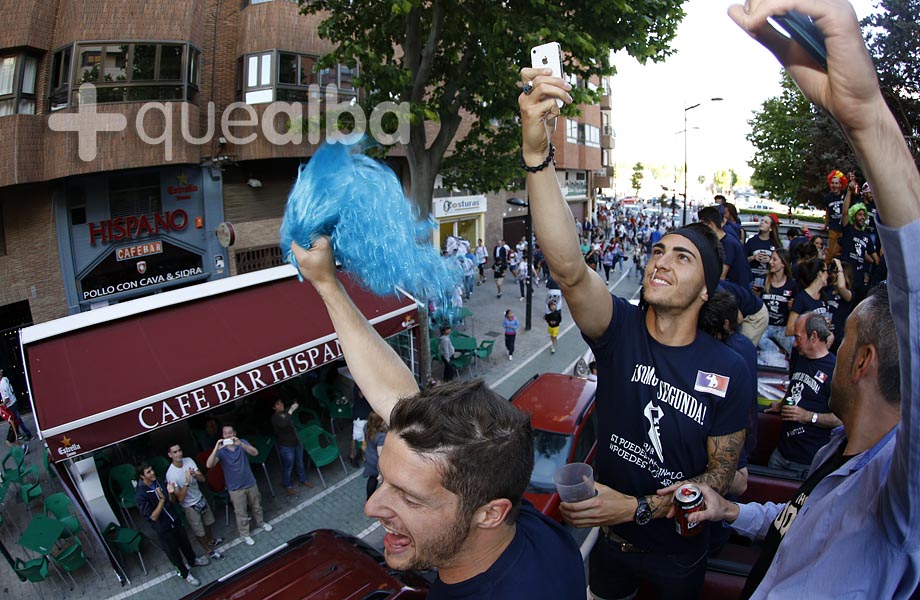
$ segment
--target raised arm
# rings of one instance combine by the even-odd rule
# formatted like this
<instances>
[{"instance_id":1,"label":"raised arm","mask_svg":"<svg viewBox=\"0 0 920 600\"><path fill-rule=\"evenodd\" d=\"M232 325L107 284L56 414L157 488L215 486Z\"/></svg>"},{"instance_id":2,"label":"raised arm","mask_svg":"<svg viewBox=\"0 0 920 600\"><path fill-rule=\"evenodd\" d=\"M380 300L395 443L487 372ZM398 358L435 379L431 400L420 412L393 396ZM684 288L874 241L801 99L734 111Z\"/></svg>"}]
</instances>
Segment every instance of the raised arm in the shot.
<instances>
[{"instance_id":1,"label":"raised arm","mask_svg":"<svg viewBox=\"0 0 920 600\"><path fill-rule=\"evenodd\" d=\"M534 229L553 277L559 285L579 329L589 338L598 339L610 323L613 305L604 282L598 274L587 267L579 246L576 227L572 213L562 195L553 165L551 160L547 167L536 173L527 172L526 181ZM529 95L522 93L519 97L523 137L523 159L526 165L533 167L540 165L548 158L549 143L546 119L553 119L560 113L554 99L572 102L567 90L572 87L560 79L549 76L550 69L521 69L522 82L533 82L534 89Z\"/></svg>"},{"instance_id":2,"label":"raised arm","mask_svg":"<svg viewBox=\"0 0 920 600\"><path fill-rule=\"evenodd\" d=\"M353 303L336 276L331 245L327 236L320 236L308 251L293 242L292 249L302 275L312 283L325 305L339 340L345 360L356 383L364 394L374 411L389 424L389 415L400 398L414 396L420 390L412 373L396 353L374 329Z\"/></svg>"},{"instance_id":3,"label":"raised arm","mask_svg":"<svg viewBox=\"0 0 920 600\"><path fill-rule=\"evenodd\" d=\"M849 208L851 207L855 182L851 181L848 184L841 213L841 227L846 227L849 223Z\"/></svg>"},{"instance_id":4,"label":"raised arm","mask_svg":"<svg viewBox=\"0 0 920 600\"><path fill-rule=\"evenodd\" d=\"M881 221L879 231L884 243L889 270L888 285L891 309L897 333L900 363L902 420L891 465L881 495L880 513L889 532L916 536L920 497L920 423L913 404L920 401L920 377L917 366L920 355L920 270L908 267L920 249L920 177L902 133L883 99L872 62L866 49L854 11L846 0L827 0L819 3L806 0L763 0L749 13L741 6L730 7L730 15L739 25L774 53L809 99L827 110L845 133L868 180L872 182ZM825 35L828 54L828 69L826 73L818 68L801 48L773 31L765 18L794 9L811 16Z\"/></svg>"}]
</instances>

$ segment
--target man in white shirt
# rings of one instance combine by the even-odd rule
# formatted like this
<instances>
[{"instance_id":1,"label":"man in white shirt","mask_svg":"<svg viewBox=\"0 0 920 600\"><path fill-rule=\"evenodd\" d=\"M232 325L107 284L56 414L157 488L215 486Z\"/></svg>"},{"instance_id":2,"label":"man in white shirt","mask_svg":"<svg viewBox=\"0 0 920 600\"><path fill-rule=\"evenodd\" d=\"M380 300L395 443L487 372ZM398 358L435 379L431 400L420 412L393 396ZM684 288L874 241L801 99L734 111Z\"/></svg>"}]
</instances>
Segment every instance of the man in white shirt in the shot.
<instances>
[{"instance_id":1,"label":"man in white shirt","mask_svg":"<svg viewBox=\"0 0 920 600\"><path fill-rule=\"evenodd\" d=\"M18 430L20 434L20 441L27 442L33 438L33 434L24 423L19 412L15 407L17 399L9 380L4 374L3 369L0 367L0 400L10 411L14 416Z\"/></svg>"},{"instance_id":2,"label":"man in white shirt","mask_svg":"<svg viewBox=\"0 0 920 600\"><path fill-rule=\"evenodd\" d=\"M175 486L174 496L180 503L189 525L201 546L211 559L219 560L224 557L216 548L225 540L220 537L214 537L210 526L216 521L213 514L199 487L199 482L204 482L205 478L198 468L193 459L184 457L180 444L173 444L167 449L171 464L166 473L166 480Z\"/></svg>"}]
</instances>

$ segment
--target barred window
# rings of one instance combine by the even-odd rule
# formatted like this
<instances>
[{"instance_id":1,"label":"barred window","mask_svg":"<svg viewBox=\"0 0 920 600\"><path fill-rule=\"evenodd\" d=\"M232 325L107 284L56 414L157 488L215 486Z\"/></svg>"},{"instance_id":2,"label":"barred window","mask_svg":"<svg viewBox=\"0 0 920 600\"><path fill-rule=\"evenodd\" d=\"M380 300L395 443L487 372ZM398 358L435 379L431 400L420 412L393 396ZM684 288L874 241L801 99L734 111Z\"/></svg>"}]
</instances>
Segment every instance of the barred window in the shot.
<instances>
[{"instance_id":1,"label":"barred window","mask_svg":"<svg viewBox=\"0 0 920 600\"><path fill-rule=\"evenodd\" d=\"M274 245L257 247L236 251L235 254L238 274L243 274L274 267L284 264L283 258L280 246L276 244Z\"/></svg>"}]
</instances>

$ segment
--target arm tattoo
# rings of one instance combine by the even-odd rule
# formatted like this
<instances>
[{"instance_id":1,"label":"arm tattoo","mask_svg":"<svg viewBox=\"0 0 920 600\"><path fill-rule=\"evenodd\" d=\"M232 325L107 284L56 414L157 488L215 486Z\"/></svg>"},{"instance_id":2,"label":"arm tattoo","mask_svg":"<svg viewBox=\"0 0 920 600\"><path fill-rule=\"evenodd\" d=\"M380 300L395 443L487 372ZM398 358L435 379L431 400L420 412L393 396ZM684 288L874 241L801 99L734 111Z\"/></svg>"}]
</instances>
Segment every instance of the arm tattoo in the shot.
<instances>
[{"instance_id":1,"label":"arm tattoo","mask_svg":"<svg viewBox=\"0 0 920 600\"><path fill-rule=\"evenodd\" d=\"M733 479L734 474L737 469L739 455L745 439L745 430L740 430L731 434L721 436L709 437L707 441L708 463L706 471L698 476L689 479L692 481L705 483L724 496L727 491Z\"/></svg>"}]
</instances>

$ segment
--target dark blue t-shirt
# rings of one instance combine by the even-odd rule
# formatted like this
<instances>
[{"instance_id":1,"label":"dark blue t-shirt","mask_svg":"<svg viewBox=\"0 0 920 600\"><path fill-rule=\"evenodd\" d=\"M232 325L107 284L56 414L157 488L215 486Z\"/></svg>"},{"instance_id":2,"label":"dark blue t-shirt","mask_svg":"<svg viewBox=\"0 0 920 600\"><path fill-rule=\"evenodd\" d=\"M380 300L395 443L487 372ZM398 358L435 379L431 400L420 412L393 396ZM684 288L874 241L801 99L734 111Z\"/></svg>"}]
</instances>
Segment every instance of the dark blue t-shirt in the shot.
<instances>
[{"instance_id":1,"label":"dark blue t-shirt","mask_svg":"<svg viewBox=\"0 0 920 600\"><path fill-rule=\"evenodd\" d=\"M721 240L725 255L725 264L729 266L729 270L726 279L745 287L750 288L752 279L751 275L751 271L746 258L746 254L740 241L732 235L726 234Z\"/></svg>"},{"instance_id":2,"label":"dark blue t-shirt","mask_svg":"<svg viewBox=\"0 0 920 600\"><path fill-rule=\"evenodd\" d=\"M836 195L829 192L824 194L824 199L827 209L827 229L841 232L843 228L841 224L842 210L845 198L845 192Z\"/></svg>"},{"instance_id":3,"label":"dark blue t-shirt","mask_svg":"<svg viewBox=\"0 0 920 600\"><path fill-rule=\"evenodd\" d=\"M751 388L750 393L751 401L749 402L744 446L739 456L738 469L746 467L749 454L756 449L757 429L759 406L757 400L756 382L757 378L757 349L750 339L739 333L732 332L724 342L742 358L751 375Z\"/></svg>"},{"instance_id":4,"label":"dark blue t-shirt","mask_svg":"<svg viewBox=\"0 0 920 600\"><path fill-rule=\"evenodd\" d=\"M490 600L520 599L553 600L583 600L586 592L584 566L579 549L570 534L557 523L538 512L530 503L524 500L516 522L515 535L511 543L488 570L468 580L454 584L446 584L436 578L427 596L428 600Z\"/></svg>"},{"instance_id":5,"label":"dark blue t-shirt","mask_svg":"<svg viewBox=\"0 0 920 600\"><path fill-rule=\"evenodd\" d=\"M611 324L597 341L587 340L593 351L598 365L597 407L599 436L595 467L598 481L628 495L654 495L657 489L705 473L708 464L707 441L709 437L724 436L744 429L753 388L750 373L740 356L723 343L700 331L692 343L681 347L664 346L653 339L646 328L644 311L614 296ZM673 519L658 518L643 526L630 522L612 527L616 533L637 546L658 554L686 554L703 551L708 545L708 534L684 538L676 533Z\"/></svg>"},{"instance_id":6,"label":"dark blue t-shirt","mask_svg":"<svg viewBox=\"0 0 920 600\"><path fill-rule=\"evenodd\" d=\"M739 285L727 280L720 280L718 287L735 297L739 309L743 317L747 317L760 311L764 305L763 301L748 288Z\"/></svg>"},{"instance_id":7,"label":"dark blue t-shirt","mask_svg":"<svg viewBox=\"0 0 920 600\"><path fill-rule=\"evenodd\" d=\"M840 259L852 264L857 274L865 273L868 267L866 259L866 255L876 252L875 246L872 240L871 236L867 230L857 230L852 224L848 224L844 229L843 234L840 241L841 251Z\"/></svg>"},{"instance_id":8,"label":"dark blue t-shirt","mask_svg":"<svg viewBox=\"0 0 920 600\"><path fill-rule=\"evenodd\" d=\"M830 353L820 359L809 359L798 353L792 366L789 388L783 401L791 398L800 408L813 413L830 413L829 404L832 377L837 359L834 354ZM788 460L802 464L810 465L817 451L829 441L831 430L811 423L801 423L790 421L782 421L783 432L778 445L779 452Z\"/></svg>"},{"instance_id":9,"label":"dark blue t-shirt","mask_svg":"<svg viewBox=\"0 0 920 600\"><path fill-rule=\"evenodd\" d=\"M764 240L758 235L754 235L745 242L744 246L746 257L754 256L756 260L749 262L751 274L756 283L759 279L758 285L762 286L768 271L770 258L776 247L771 239Z\"/></svg>"},{"instance_id":10,"label":"dark blue t-shirt","mask_svg":"<svg viewBox=\"0 0 920 600\"><path fill-rule=\"evenodd\" d=\"M787 278L783 286L771 286L768 292L765 288L762 294L762 299L767 308L769 316L769 325L786 327L790 310L790 303L796 294L797 286L795 282L791 279Z\"/></svg>"},{"instance_id":11,"label":"dark blue t-shirt","mask_svg":"<svg viewBox=\"0 0 920 600\"><path fill-rule=\"evenodd\" d=\"M805 290L799 290L795 296L790 310L796 314L801 315L811 311L821 314L828 314L826 301L821 297L817 300L813 299Z\"/></svg>"},{"instance_id":12,"label":"dark blue t-shirt","mask_svg":"<svg viewBox=\"0 0 920 600\"><path fill-rule=\"evenodd\" d=\"M732 234L740 242L742 242L744 234L742 228L736 223L732 221L727 221L723 224L723 228L726 233Z\"/></svg>"}]
</instances>

